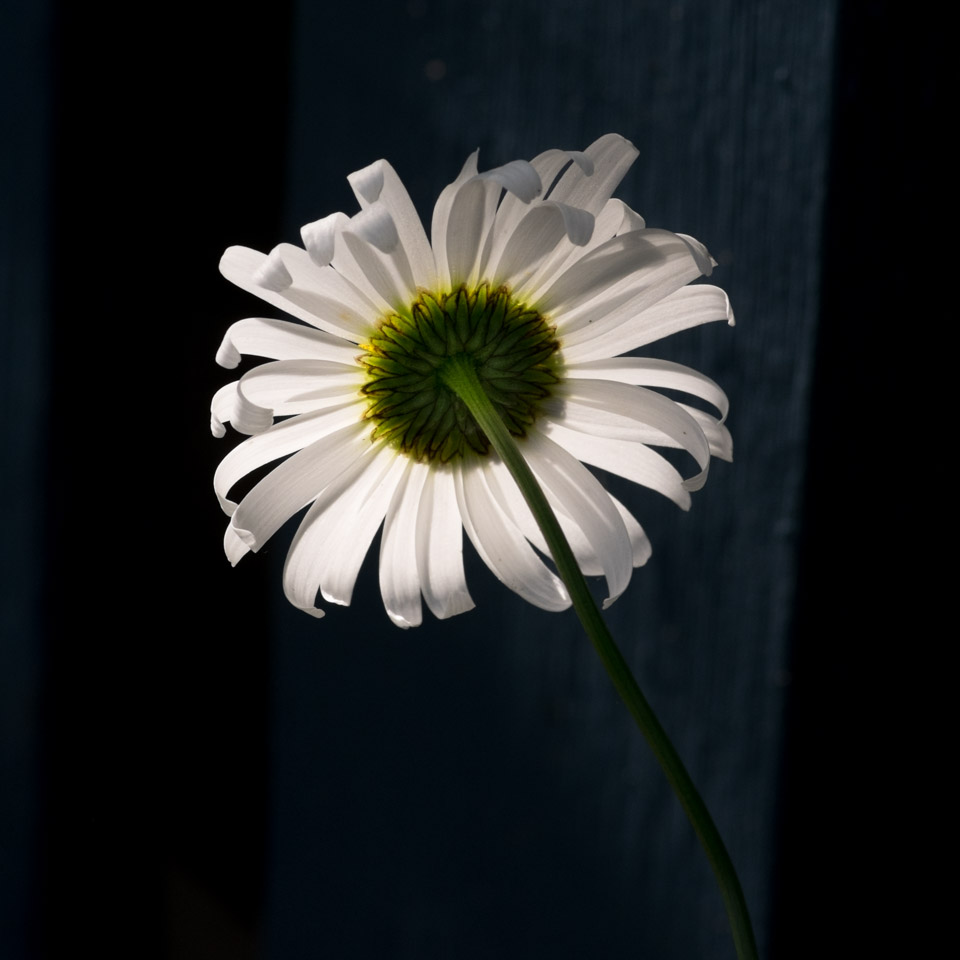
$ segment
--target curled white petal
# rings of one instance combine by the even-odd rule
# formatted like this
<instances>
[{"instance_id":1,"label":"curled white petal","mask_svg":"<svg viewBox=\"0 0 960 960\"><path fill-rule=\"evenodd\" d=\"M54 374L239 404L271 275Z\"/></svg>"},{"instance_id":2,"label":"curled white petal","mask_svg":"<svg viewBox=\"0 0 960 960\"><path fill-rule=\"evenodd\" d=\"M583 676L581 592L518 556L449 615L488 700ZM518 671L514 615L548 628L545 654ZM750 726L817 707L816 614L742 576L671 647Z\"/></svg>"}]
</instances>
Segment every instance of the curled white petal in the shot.
<instances>
[{"instance_id":1,"label":"curled white petal","mask_svg":"<svg viewBox=\"0 0 960 960\"><path fill-rule=\"evenodd\" d=\"M380 525L405 467L405 462L390 448L366 444L361 454L320 493L301 523L288 554L284 572L284 588L287 598L297 607L308 612L314 611L317 591L329 602L348 606L361 564Z\"/></svg>"},{"instance_id":2,"label":"curled white petal","mask_svg":"<svg viewBox=\"0 0 960 960\"><path fill-rule=\"evenodd\" d=\"M355 360L358 352L355 345L338 337L331 336L316 328L281 320L265 318L246 318L231 325L224 337L216 356L217 363L226 368L233 369L238 365L243 354L281 360L310 358L349 363Z\"/></svg>"},{"instance_id":3,"label":"curled white petal","mask_svg":"<svg viewBox=\"0 0 960 960\"><path fill-rule=\"evenodd\" d=\"M566 205L549 201L531 208L508 237L495 238L492 243L486 273L495 287L505 283L512 288L523 286L529 278L553 252L561 241L582 246L588 242L593 232L594 219L591 213Z\"/></svg>"},{"instance_id":4,"label":"curled white petal","mask_svg":"<svg viewBox=\"0 0 960 960\"><path fill-rule=\"evenodd\" d=\"M442 287L448 287L450 283L450 270L447 252L447 243L453 205L461 187L477 175L477 163L478 151L474 151L467 159L457 178L441 191L433 210L431 232L432 246L437 268L438 284Z\"/></svg>"},{"instance_id":5,"label":"curled white petal","mask_svg":"<svg viewBox=\"0 0 960 960\"><path fill-rule=\"evenodd\" d=\"M501 187L525 202L530 202L542 192L542 186L539 176L529 161L517 160L485 172L479 175L481 179L495 182Z\"/></svg>"},{"instance_id":6,"label":"curled white petal","mask_svg":"<svg viewBox=\"0 0 960 960\"><path fill-rule=\"evenodd\" d=\"M233 512L231 523L238 536L254 551L258 551L289 518L316 499L319 493L336 480L358 459L369 444L363 436L363 424L352 424L337 432L320 438L278 465L246 494Z\"/></svg>"},{"instance_id":7,"label":"curled white petal","mask_svg":"<svg viewBox=\"0 0 960 960\"><path fill-rule=\"evenodd\" d=\"M362 208L379 202L389 211L410 264L416 287L431 288L436 284L436 267L432 251L421 221L405 187L393 168L387 161L382 159L348 176L348 180Z\"/></svg>"},{"instance_id":8,"label":"curled white petal","mask_svg":"<svg viewBox=\"0 0 960 960\"><path fill-rule=\"evenodd\" d=\"M570 165L549 195L550 199L583 209L595 215L599 213L637 157L639 152L631 142L616 134L608 134L601 137L587 148L582 159Z\"/></svg>"},{"instance_id":9,"label":"curled white petal","mask_svg":"<svg viewBox=\"0 0 960 960\"><path fill-rule=\"evenodd\" d=\"M292 279L289 272L283 262L278 248L274 248L255 271L252 277L253 284L271 292L281 292L291 285Z\"/></svg>"},{"instance_id":10,"label":"curled white petal","mask_svg":"<svg viewBox=\"0 0 960 960\"><path fill-rule=\"evenodd\" d=\"M544 489L563 507L563 511L583 533L601 564L609 589L608 604L620 596L629 584L633 566L633 551L624 523L609 496L596 479L578 460L538 431L532 431L524 445L524 454Z\"/></svg>"},{"instance_id":11,"label":"curled white petal","mask_svg":"<svg viewBox=\"0 0 960 960\"><path fill-rule=\"evenodd\" d=\"M701 468L700 473L683 482L689 490L699 489L706 480L710 458L709 444L697 419L679 404L653 391L640 387L600 380L571 380L561 386L558 396L544 403L544 411L550 419L578 430L609 438L684 449L692 456Z\"/></svg>"},{"instance_id":12,"label":"curled white petal","mask_svg":"<svg viewBox=\"0 0 960 960\"><path fill-rule=\"evenodd\" d=\"M295 415L359 399L365 373L359 365L320 360L303 359L278 361L263 364L246 373L241 379L221 389L215 396L211 409L212 425L215 435L222 435L222 423L230 421L237 432L253 435L260 433L272 426L274 417Z\"/></svg>"},{"instance_id":13,"label":"curled white petal","mask_svg":"<svg viewBox=\"0 0 960 960\"><path fill-rule=\"evenodd\" d=\"M504 243L511 235L519 222L537 202L543 202L559 173L572 162L587 166L592 173L592 162L584 153L553 149L540 154L530 162L542 185L542 192L539 199L525 200L509 192L504 195L498 208L492 230L494 247L499 243L498 249L502 249ZM485 271L488 264L484 263Z\"/></svg>"},{"instance_id":14,"label":"curled white petal","mask_svg":"<svg viewBox=\"0 0 960 960\"><path fill-rule=\"evenodd\" d=\"M333 259L336 247L336 238L349 223L350 219L347 215L341 212L337 212L305 225L301 229L301 238L310 257L318 267L327 267Z\"/></svg>"},{"instance_id":15,"label":"curled white petal","mask_svg":"<svg viewBox=\"0 0 960 960\"><path fill-rule=\"evenodd\" d=\"M570 600L565 587L558 577L543 564L513 521L501 507L491 492L485 474L488 467L482 462L474 462L468 465L459 464L455 469L456 492L464 527L475 548L490 570L508 587L532 604L546 610L558 611L570 607Z\"/></svg>"},{"instance_id":16,"label":"curled white petal","mask_svg":"<svg viewBox=\"0 0 960 960\"><path fill-rule=\"evenodd\" d=\"M568 364L565 369L566 376L583 379L605 379L642 386L672 389L698 397L712 404L721 413L720 420L725 420L729 409L729 403L725 393L714 381L695 370L677 363L649 358L631 357L616 357L612 358Z\"/></svg>"},{"instance_id":17,"label":"curled white petal","mask_svg":"<svg viewBox=\"0 0 960 960\"><path fill-rule=\"evenodd\" d=\"M569 239L561 239L554 250L545 258L535 273L524 285L535 299L538 291L545 289L555 277L598 247L615 236L645 228L644 219L620 200L610 199L604 205L599 214L594 217L592 232L583 244L575 244Z\"/></svg>"},{"instance_id":18,"label":"curled white petal","mask_svg":"<svg viewBox=\"0 0 960 960\"><path fill-rule=\"evenodd\" d=\"M491 457L486 466L487 481L491 493L525 538L545 557L550 557L551 553L544 537L514 479L504 464L497 457ZM603 566L596 552L581 528L568 516L566 504L558 500L550 490L544 490L581 571L587 576L603 576Z\"/></svg>"},{"instance_id":19,"label":"curled white petal","mask_svg":"<svg viewBox=\"0 0 960 960\"><path fill-rule=\"evenodd\" d=\"M385 609L393 623L403 628L419 625L422 621L420 580L417 568L417 546L418 508L424 484L430 471L427 465L408 460L386 513L380 548L379 579Z\"/></svg>"},{"instance_id":20,"label":"curled white petal","mask_svg":"<svg viewBox=\"0 0 960 960\"><path fill-rule=\"evenodd\" d=\"M220 261L221 274L238 286L311 325L355 343L361 342L369 333L377 316L377 309L368 298L338 272L328 267L318 268L304 249L281 243L270 256L280 258L286 271L291 277L291 283L281 291L269 289L256 282L256 276L267 260L266 255L245 247L230 247Z\"/></svg>"},{"instance_id":21,"label":"curled white petal","mask_svg":"<svg viewBox=\"0 0 960 960\"><path fill-rule=\"evenodd\" d=\"M344 428L350 427L359 434L365 430L360 418L360 408L355 401L302 415L276 424L264 432L248 439L231 450L220 463L214 475L214 488L222 509L230 517L238 505L227 498L228 494L236 484L251 472L268 463L291 454Z\"/></svg>"},{"instance_id":22,"label":"curled white petal","mask_svg":"<svg viewBox=\"0 0 960 960\"><path fill-rule=\"evenodd\" d=\"M405 249L400 244L396 226L387 208L379 203L369 207L352 219L348 227L343 230L333 262L338 271L358 272L375 293L381 307L397 310L407 309L416 296L416 284Z\"/></svg>"},{"instance_id":23,"label":"curled white petal","mask_svg":"<svg viewBox=\"0 0 960 960\"><path fill-rule=\"evenodd\" d=\"M455 488L454 471L450 468L430 469L425 479L418 507L416 537L416 563L424 599L435 616L441 620L474 608L466 583L463 562L463 527Z\"/></svg>"},{"instance_id":24,"label":"curled white petal","mask_svg":"<svg viewBox=\"0 0 960 960\"><path fill-rule=\"evenodd\" d=\"M644 229L613 237L580 259L537 295L537 306L555 316L560 334L592 322L594 316L604 316L611 307L626 301L636 301L638 309L655 302L700 275L700 269L687 242L669 231ZM574 320L570 315L579 308L583 311Z\"/></svg>"},{"instance_id":25,"label":"curled white petal","mask_svg":"<svg viewBox=\"0 0 960 960\"><path fill-rule=\"evenodd\" d=\"M232 567L234 566L249 552L250 548L237 534L231 524L228 524L226 528L223 542L225 554Z\"/></svg>"},{"instance_id":26,"label":"curled white petal","mask_svg":"<svg viewBox=\"0 0 960 960\"><path fill-rule=\"evenodd\" d=\"M210 428L214 437L221 438L226 434L224 423L230 419L235 401L236 387L236 381L225 385L218 389L211 401L211 411Z\"/></svg>"},{"instance_id":27,"label":"curled white petal","mask_svg":"<svg viewBox=\"0 0 960 960\"><path fill-rule=\"evenodd\" d=\"M357 236L371 244L382 253L390 253L395 250L400 242L399 234L392 216L387 207L378 202L364 208L362 212L351 218L348 229Z\"/></svg>"},{"instance_id":28,"label":"curled white petal","mask_svg":"<svg viewBox=\"0 0 960 960\"><path fill-rule=\"evenodd\" d=\"M514 161L501 167L470 177L459 184L450 199L444 234L446 277L441 276L441 283L445 278L451 286L477 282L479 269L493 243L492 229L501 191L505 189L527 203L541 192L540 179L535 169L527 161ZM436 252L438 239L435 235L434 248ZM437 258L439 269L441 258L439 254Z\"/></svg>"},{"instance_id":29,"label":"curled white petal","mask_svg":"<svg viewBox=\"0 0 960 960\"><path fill-rule=\"evenodd\" d=\"M688 413L699 425L708 444L711 456L730 462L733 458L733 443L731 434L724 423L706 412L683 403L677 405Z\"/></svg>"},{"instance_id":30,"label":"curled white petal","mask_svg":"<svg viewBox=\"0 0 960 960\"><path fill-rule=\"evenodd\" d=\"M726 293L714 285L696 284L678 289L644 309L638 309L630 300L605 315L572 331L564 331L562 338L564 357L569 363L579 363L615 356L645 345L677 332L705 323L721 321L733 324L733 316Z\"/></svg>"},{"instance_id":31,"label":"curled white petal","mask_svg":"<svg viewBox=\"0 0 960 960\"><path fill-rule=\"evenodd\" d=\"M694 238L684 234L676 234L687 243L696 262L700 273L704 276L710 276L714 267L718 264L709 253L706 247L699 241Z\"/></svg>"},{"instance_id":32,"label":"curled white petal","mask_svg":"<svg viewBox=\"0 0 960 960\"><path fill-rule=\"evenodd\" d=\"M589 430L589 421L580 422L581 426L587 425L587 429L576 429L569 423L562 423L547 419L542 426L544 433L580 460L658 492L667 497L684 510L689 509L691 501L690 495L678 470L661 455L642 442L599 436Z\"/></svg>"},{"instance_id":33,"label":"curled white petal","mask_svg":"<svg viewBox=\"0 0 960 960\"><path fill-rule=\"evenodd\" d=\"M611 500L620 514L628 533L633 554L633 567L639 567L645 565L653 553L649 539L641 526L627 508L615 498L611 496Z\"/></svg>"}]
</instances>

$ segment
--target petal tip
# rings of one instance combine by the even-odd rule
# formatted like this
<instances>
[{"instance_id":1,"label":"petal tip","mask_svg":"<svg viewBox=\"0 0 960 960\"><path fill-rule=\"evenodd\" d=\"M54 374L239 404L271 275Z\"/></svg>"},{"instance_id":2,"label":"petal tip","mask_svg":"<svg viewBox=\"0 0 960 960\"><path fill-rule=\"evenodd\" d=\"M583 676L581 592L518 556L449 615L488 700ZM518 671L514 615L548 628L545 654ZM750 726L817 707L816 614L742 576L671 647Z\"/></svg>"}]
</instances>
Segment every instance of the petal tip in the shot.
<instances>
[{"instance_id":1,"label":"petal tip","mask_svg":"<svg viewBox=\"0 0 960 960\"><path fill-rule=\"evenodd\" d=\"M459 598L453 603L439 611L434 611L435 616L439 619L444 620L460 614L468 612L475 608L475 604L470 596L464 596Z\"/></svg>"},{"instance_id":2,"label":"petal tip","mask_svg":"<svg viewBox=\"0 0 960 960\"><path fill-rule=\"evenodd\" d=\"M228 369L235 369L239 364L241 359L241 355L230 340L229 337L225 337L218 350L215 359L217 364L222 367Z\"/></svg>"},{"instance_id":3,"label":"petal tip","mask_svg":"<svg viewBox=\"0 0 960 960\"><path fill-rule=\"evenodd\" d=\"M348 175L347 180L357 196L366 202L371 204L378 200L383 190L384 184L384 167L388 161L380 159L365 167Z\"/></svg>"},{"instance_id":4,"label":"petal tip","mask_svg":"<svg viewBox=\"0 0 960 960\"><path fill-rule=\"evenodd\" d=\"M388 609L386 611L389 618L394 625L405 630L421 625L421 620L419 619L410 620L399 614L393 612Z\"/></svg>"},{"instance_id":5,"label":"petal tip","mask_svg":"<svg viewBox=\"0 0 960 960\"><path fill-rule=\"evenodd\" d=\"M291 286L292 278L281 258L278 248L274 248L263 263L254 273L252 279L253 283L269 291L279 293Z\"/></svg>"},{"instance_id":6,"label":"petal tip","mask_svg":"<svg viewBox=\"0 0 960 960\"><path fill-rule=\"evenodd\" d=\"M256 537L251 531L232 525L231 528L236 537L251 551L256 552L259 548Z\"/></svg>"}]
</instances>

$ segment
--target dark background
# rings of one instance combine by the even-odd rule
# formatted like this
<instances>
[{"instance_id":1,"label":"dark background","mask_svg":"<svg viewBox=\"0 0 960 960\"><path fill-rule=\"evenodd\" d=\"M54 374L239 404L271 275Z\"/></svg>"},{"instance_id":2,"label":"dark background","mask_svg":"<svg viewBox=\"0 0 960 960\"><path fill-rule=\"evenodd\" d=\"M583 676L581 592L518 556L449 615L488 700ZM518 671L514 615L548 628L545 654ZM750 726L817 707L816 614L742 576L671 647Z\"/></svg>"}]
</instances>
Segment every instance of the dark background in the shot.
<instances>
[{"instance_id":1,"label":"dark background","mask_svg":"<svg viewBox=\"0 0 960 960\"><path fill-rule=\"evenodd\" d=\"M355 209L345 175L383 155L395 165L423 215L474 147L487 167L553 147L580 148L611 129L635 141L641 156L617 194L656 225L698 236L721 262L713 278L730 292L739 326L699 328L649 351L693 365L721 383L731 397L735 463L717 464L689 514L606 477L650 532L655 554L608 616L615 635L705 796L739 868L765 957L855 956L885 931L885 871L899 844L895 828L880 847L866 797L896 795L905 734L886 706L886 643L905 636L910 591L890 564L891 541L908 536L914 502L902 492L909 467L889 449L910 435L909 417L891 398L903 324L925 316L913 261L929 210L939 41L881 3L697 0L604 3L417 0L395 3L166 4L149 12L10 0L1 43L4 130L0 344L2 581L0 688L4 740L0 824L0 955L18 958L73 956L81 943L101 956L195 958L733 957L720 899L691 830L573 619L529 609L468 556L473 613L404 633L391 627L378 598L374 548L349 607L315 622L284 605L279 576L289 532L232 571L220 553L223 523L209 481L229 443L207 432L209 396L229 377L212 359L228 323L264 309L217 275L218 255L233 242L266 250L326 212Z\"/></svg>"}]
</instances>

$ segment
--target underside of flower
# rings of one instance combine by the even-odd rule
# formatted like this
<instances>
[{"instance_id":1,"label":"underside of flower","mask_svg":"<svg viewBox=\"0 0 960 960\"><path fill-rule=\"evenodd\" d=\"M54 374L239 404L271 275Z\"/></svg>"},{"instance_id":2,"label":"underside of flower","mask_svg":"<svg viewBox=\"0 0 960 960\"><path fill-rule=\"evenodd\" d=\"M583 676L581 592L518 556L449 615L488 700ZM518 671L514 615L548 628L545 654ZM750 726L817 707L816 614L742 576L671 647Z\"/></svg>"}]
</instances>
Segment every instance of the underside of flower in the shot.
<instances>
[{"instance_id":1,"label":"underside of flower","mask_svg":"<svg viewBox=\"0 0 960 960\"><path fill-rule=\"evenodd\" d=\"M385 439L414 460L446 462L471 450L484 456L490 449L489 441L446 380L453 364L471 363L485 391L512 434L523 438L536 419L539 404L550 396L550 388L559 382L559 344L554 330L539 313L512 297L506 286L492 290L484 283L471 290L465 284L447 294L422 293L406 317L391 313L379 323L360 361L369 373L362 392L370 399L366 417L375 423L373 439Z\"/></svg>"},{"instance_id":2,"label":"underside of flower","mask_svg":"<svg viewBox=\"0 0 960 960\"><path fill-rule=\"evenodd\" d=\"M256 316L239 320L227 332L216 359L233 369L245 354L267 359L218 391L211 405L211 430L222 437L227 423L249 438L226 454L213 479L220 506L230 518L223 545L231 564L262 546L297 512L306 509L284 567L284 591L295 607L321 617L317 599L348 605L361 565L380 528L380 585L388 617L403 628L422 622L422 599L439 619L471 609L463 562L464 537L503 584L543 610L565 610L572 598L550 563L551 549L503 456L512 436L524 439L519 451L553 510L583 575L605 577L608 604L625 591L633 571L650 557L650 543L633 514L603 487L588 465L659 492L685 510L706 479L711 455L731 459L733 445L726 426L727 398L717 384L694 369L634 353L671 334L714 321L734 323L728 299L719 287L691 281L710 274L714 263L704 245L690 237L651 227L613 193L638 152L628 140L608 133L582 151L551 150L480 173L475 153L435 201L429 236L402 182L387 160L379 160L348 177L361 209L357 214L333 213L301 228L303 246L280 244L267 254L241 247L227 249L220 264L225 277L301 322ZM276 465L235 502L232 488L272 462ZM662 449L685 450L696 468L689 477ZM659 392L664 389L694 399L693 405Z\"/></svg>"}]
</instances>

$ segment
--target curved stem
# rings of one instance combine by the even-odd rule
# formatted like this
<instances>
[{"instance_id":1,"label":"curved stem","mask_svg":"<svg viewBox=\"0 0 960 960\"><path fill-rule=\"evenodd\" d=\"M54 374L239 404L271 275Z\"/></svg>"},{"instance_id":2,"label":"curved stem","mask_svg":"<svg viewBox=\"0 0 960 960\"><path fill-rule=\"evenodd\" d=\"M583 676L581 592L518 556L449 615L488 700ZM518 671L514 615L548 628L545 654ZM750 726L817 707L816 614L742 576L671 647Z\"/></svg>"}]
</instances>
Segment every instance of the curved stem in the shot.
<instances>
[{"instance_id":1,"label":"curved stem","mask_svg":"<svg viewBox=\"0 0 960 960\"><path fill-rule=\"evenodd\" d=\"M758 960L757 948L742 888L718 829L684 765L636 681L612 637L591 594L557 519L530 468L479 381L473 361L464 354L450 358L439 372L443 382L461 398L516 481L544 536L559 573L569 592L575 611L622 699L648 742L686 813L705 851L723 896L738 957L742 960Z\"/></svg>"}]
</instances>

